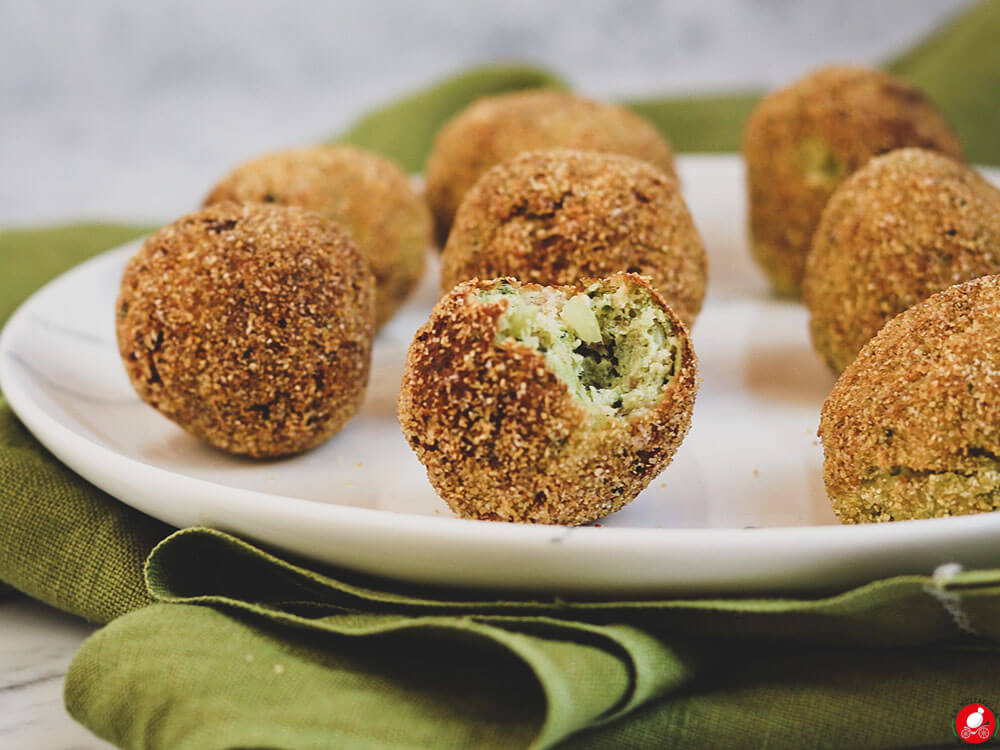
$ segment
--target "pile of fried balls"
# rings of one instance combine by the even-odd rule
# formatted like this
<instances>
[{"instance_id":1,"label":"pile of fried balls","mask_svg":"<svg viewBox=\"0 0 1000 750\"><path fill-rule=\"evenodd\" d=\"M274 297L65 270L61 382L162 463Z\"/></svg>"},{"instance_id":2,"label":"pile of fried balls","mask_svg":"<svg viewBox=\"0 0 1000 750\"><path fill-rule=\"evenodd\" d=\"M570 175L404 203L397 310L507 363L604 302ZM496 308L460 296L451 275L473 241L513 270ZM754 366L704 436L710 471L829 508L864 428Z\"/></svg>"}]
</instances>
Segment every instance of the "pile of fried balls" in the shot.
<instances>
[{"instance_id":1,"label":"pile of fried balls","mask_svg":"<svg viewBox=\"0 0 1000 750\"><path fill-rule=\"evenodd\" d=\"M690 332L706 296L707 252L680 190L669 140L651 122L623 107L547 88L482 97L439 130L427 163L422 193L398 166L383 156L346 145L320 145L267 154L239 165L210 189L202 207L152 234L126 266L115 311L119 350L132 385L143 400L201 441L233 454L264 460L310 450L336 434L362 407L378 332L400 308L423 276L428 253L440 252L440 298L410 345L397 405L400 427L440 497L461 518L572 525L595 522L629 503L669 464L689 429L699 378ZM860 67L828 67L762 98L745 125L743 140L752 252L776 294L804 301L814 348L839 378L822 409L820 431L825 453L824 477L833 508L845 524L963 514L1000 509L1000 275L1000 192L963 162L955 134L923 93L884 72Z\"/></svg>"}]
</instances>

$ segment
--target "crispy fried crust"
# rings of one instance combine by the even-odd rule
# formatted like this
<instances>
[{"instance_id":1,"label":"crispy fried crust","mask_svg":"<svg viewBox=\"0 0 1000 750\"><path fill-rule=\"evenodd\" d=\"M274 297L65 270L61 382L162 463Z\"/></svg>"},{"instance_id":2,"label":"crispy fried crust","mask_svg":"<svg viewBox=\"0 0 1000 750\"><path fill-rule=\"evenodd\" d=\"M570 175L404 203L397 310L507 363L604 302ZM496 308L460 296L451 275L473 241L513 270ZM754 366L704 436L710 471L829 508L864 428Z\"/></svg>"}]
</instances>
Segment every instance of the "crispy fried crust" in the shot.
<instances>
[{"instance_id":1,"label":"crispy fried crust","mask_svg":"<svg viewBox=\"0 0 1000 750\"><path fill-rule=\"evenodd\" d=\"M896 520L972 513L1000 509L1000 276L988 276L943 290L890 320L847 367L822 407L820 433L825 453L824 480L835 511L844 523Z\"/></svg>"},{"instance_id":2,"label":"crispy fried crust","mask_svg":"<svg viewBox=\"0 0 1000 750\"><path fill-rule=\"evenodd\" d=\"M191 433L224 450L254 457L278 456L311 448L334 434L359 408L368 378L374 315L374 283L370 272L348 235L324 218L305 209L248 204L220 203L183 217L150 237L126 266L117 305L117 336L121 355L132 384L142 399Z\"/></svg>"},{"instance_id":3,"label":"crispy fried crust","mask_svg":"<svg viewBox=\"0 0 1000 750\"><path fill-rule=\"evenodd\" d=\"M787 87L767 95L752 112L744 130L742 149L746 164L752 247L757 260L779 293L798 296L806 257L825 202L840 182L874 156L905 146L923 147L960 158L958 139L936 109L920 91L885 73L865 68L832 66L814 72Z\"/></svg>"},{"instance_id":4,"label":"crispy fried crust","mask_svg":"<svg viewBox=\"0 0 1000 750\"><path fill-rule=\"evenodd\" d=\"M376 284L376 328L388 321L414 288L424 269L426 253L432 242L432 228L429 210L423 200L411 187L407 175L393 162L379 155L353 147L340 145L321 145L268 154L240 165L215 186L205 200L205 205L226 201L272 203L301 206L317 212L338 224L352 236L358 249L371 265Z\"/></svg>"},{"instance_id":5,"label":"crispy fried crust","mask_svg":"<svg viewBox=\"0 0 1000 750\"><path fill-rule=\"evenodd\" d=\"M656 128L643 117L620 106L591 100L569 93L551 90L528 90L480 98L449 121L437 135L426 166L427 196L433 213L439 239L444 242L464 194L488 168L524 151L562 147L625 154L648 161L674 177L673 153L669 144Z\"/></svg>"},{"instance_id":6,"label":"crispy fried crust","mask_svg":"<svg viewBox=\"0 0 1000 750\"><path fill-rule=\"evenodd\" d=\"M649 163L624 155L557 149L524 153L489 169L465 196L442 256L442 291L466 279L508 276L543 284L571 284L584 277L603 277L620 270L646 275L688 327L700 310L706 289L707 258L703 244L675 180Z\"/></svg>"},{"instance_id":7,"label":"crispy fried crust","mask_svg":"<svg viewBox=\"0 0 1000 750\"><path fill-rule=\"evenodd\" d=\"M1000 192L969 167L942 155L922 149L901 149L871 160L837 188L825 209L807 261L802 294L811 314L810 329L814 345L835 372L840 372L888 319L933 294L959 282L1000 272Z\"/></svg>"},{"instance_id":8,"label":"crispy fried crust","mask_svg":"<svg viewBox=\"0 0 1000 750\"><path fill-rule=\"evenodd\" d=\"M468 281L456 287L438 302L429 320L417 333L409 351L399 402L399 417L404 435L426 468L433 487L458 516L481 519L574 525L592 522L626 505L670 462L689 427L696 389L696 361L685 327L641 278L628 274L628 282L648 288L654 300L665 309L682 342L680 366L657 406L629 417L594 422L565 386L547 367L543 354L512 338L496 345L497 323L507 303L485 303L474 301L478 291L493 288L499 281ZM583 284L566 289L583 290Z\"/></svg>"}]
</instances>

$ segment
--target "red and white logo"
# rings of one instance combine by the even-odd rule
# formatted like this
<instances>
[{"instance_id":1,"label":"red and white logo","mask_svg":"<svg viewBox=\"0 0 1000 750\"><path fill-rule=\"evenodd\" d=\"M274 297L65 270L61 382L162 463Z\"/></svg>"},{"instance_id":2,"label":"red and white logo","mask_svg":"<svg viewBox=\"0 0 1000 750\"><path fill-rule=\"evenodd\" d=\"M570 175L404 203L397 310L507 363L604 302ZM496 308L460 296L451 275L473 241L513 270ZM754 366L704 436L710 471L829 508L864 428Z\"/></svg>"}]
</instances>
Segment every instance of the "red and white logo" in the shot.
<instances>
[{"instance_id":1,"label":"red and white logo","mask_svg":"<svg viewBox=\"0 0 1000 750\"><path fill-rule=\"evenodd\" d=\"M974 744L980 744L985 742L993 736L997 728L995 716L990 709L981 704L969 704L961 709L955 718L954 729L958 736L967 743Z\"/></svg>"}]
</instances>

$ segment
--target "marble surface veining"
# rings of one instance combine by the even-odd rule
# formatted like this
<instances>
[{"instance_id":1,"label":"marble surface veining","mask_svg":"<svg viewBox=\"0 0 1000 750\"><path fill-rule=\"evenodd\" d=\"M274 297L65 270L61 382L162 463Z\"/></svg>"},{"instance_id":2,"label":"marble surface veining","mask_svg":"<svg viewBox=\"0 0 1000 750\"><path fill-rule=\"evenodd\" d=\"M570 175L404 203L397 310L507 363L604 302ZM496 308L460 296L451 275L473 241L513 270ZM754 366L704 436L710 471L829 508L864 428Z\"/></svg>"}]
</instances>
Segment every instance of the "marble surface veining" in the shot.
<instances>
[{"instance_id":1,"label":"marble surface veining","mask_svg":"<svg viewBox=\"0 0 1000 750\"><path fill-rule=\"evenodd\" d=\"M102 750L112 746L96 737L72 720L64 710L62 697L63 679L73 654L95 627L79 619L26 599L15 599L0 603L0 747L12 750L47 750L54 747L63 750Z\"/></svg>"},{"instance_id":2,"label":"marble surface veining","mask_svg":"<svg viewBox=\"0 0 1000 750\"><path fill-rule=\"evenodd\" d=\"M536 0L474 1L339 0L335 3L177 0L34 3L0 0L0 161L6 179L0 179L0 225L84 217L167 220L197 205L213 183L236 163L266 150L282 148L332 135L366 109L462 67L497 59L532 61L558 71L584 93L607 97L774 87L822 63L852 61L875 64L927 32L968 0L688 0L652 1L582 0L541 3Z\"/></svg>"}]
</instances>

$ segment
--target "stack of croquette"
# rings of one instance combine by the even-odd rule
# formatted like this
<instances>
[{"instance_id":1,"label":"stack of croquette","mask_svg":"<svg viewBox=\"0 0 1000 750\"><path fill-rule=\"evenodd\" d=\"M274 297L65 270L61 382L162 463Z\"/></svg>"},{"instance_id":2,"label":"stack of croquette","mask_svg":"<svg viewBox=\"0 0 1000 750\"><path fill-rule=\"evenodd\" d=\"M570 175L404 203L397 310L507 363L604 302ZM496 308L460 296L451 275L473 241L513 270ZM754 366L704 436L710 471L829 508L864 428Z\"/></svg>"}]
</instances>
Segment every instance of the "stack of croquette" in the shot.
<instances>
[{"instance_id":1,"label":"stack of croquette","mask_svg":"<svg viewBox=\"0 0 1000 750\"><path fill-rule=\"evenodd\" d=\"M212 189L203 207L151 236L126 268L118 304L117 338L127 371L140 397L190 432L227 452L264 459L310 449L335 434L359 409L367 383L374 338L416 287L436 237L441 249L441 298L411 343L399 398L399 424L438 493L456 515L476 519L567 524L591 523L629 503L669 464L690 426L698 378L689 330L703 304L708 274L706 251L675 177L671 145L651 123L624 108L552 89L485 96L455 116L438 134L427 162L425 195L419 195L399 168L381 156L345 146L318 146L271 154L240 165ZM974 347L1000 323L1000 295L993 277L947 289L957 283L1000 272L1000 193L964 164L952 130L920 92L885 73L841 66L819 71L762 100L746 125L744 142L753 252L778 293L804 297L817 350L841 377L821 413L827 484L834 507L845 523L996 510L1000 477L992 373L1000 371L1000 347Z\"/></svg>"}]
</instances>

